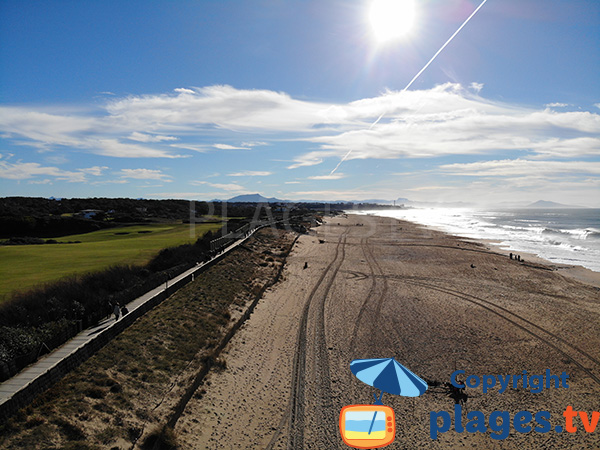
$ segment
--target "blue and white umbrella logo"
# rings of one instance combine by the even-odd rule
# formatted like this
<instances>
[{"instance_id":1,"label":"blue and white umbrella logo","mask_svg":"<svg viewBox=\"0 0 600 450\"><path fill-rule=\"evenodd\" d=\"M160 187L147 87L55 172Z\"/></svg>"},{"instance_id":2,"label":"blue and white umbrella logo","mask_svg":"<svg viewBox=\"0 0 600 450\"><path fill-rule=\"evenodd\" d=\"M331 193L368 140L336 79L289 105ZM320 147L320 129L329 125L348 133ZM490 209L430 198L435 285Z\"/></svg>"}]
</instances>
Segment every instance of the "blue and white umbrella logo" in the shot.
<instances>
[{"instance_id":1,"label":"blue and white umbrella logo","mask_svg":"<svg viewBox=\"0 0 600 450\"><path fill-rule=\"evenodd\" d=\"M428 387L425 381L405 367L400 364L393 358L384 358L380 359L365 359L353 360L350 365L351 372L361 381L382 391L378 399L375 393L375 404L382 404L381 400L384 391L390 394L412 397L417 397L424 393Z\"/></svg>"},{"instance_id":2,"label":"blue and white umbrella logo","mask_svg":"<svg viewBox=\"0 0 600 450\"><path fill-rule=\"evenodd\" d=\"M390 394L412 397L417 397L424 393L428 387L425 381L392 358L383 358L381 359L363 359L353 360L350 365L351 371L359 380L381 391L379 397L374 393L375 400L374 405L351 405L343 407L340 413L340 431L345 444L351 447L364 449L379 448L389 445L395 438L394 410L390 407L381 403L384 391Z\"/></svg>"}]
</instances>

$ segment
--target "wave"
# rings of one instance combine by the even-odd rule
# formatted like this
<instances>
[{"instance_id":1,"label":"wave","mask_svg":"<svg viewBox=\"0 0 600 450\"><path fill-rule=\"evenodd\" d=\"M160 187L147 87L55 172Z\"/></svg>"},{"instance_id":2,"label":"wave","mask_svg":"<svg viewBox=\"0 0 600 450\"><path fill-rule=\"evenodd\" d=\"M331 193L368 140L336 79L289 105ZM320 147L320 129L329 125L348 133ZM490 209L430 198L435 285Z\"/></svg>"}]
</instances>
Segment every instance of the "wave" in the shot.
<instances>
[{"instance_id":1,"label":"wave","mask_svg":"<svg viewBox=\"0 0 600 450\"><path fill-rule=\"evenodd\" d=\"M583 240L590 239L600 239L600 230L594 228L576 229L556 229L547 227L543 229L542 233L547 234L566 235L574 238Z\"/></svg>"}]
</instances>

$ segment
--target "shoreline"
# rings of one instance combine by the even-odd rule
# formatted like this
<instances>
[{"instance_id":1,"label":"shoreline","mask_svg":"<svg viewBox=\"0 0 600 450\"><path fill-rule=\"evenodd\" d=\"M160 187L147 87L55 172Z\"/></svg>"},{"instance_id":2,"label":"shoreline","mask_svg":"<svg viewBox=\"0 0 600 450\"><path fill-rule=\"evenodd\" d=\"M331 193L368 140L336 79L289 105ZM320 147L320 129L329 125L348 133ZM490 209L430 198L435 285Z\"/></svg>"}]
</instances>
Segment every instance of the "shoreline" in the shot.
<instances>
[{"instance_id":1,"label":"shoreline","mask_svg":"<svg viewBox=\"0 0 600 450\"><path fill-rule=\"evenodd\" d=\"M520 255L525 261L546 266L553 271L555 271L562 275L595 287L600 287L600 273L579 265L571 265L559 263L555 263L532 253L524 252L517 252L500 248L501 242L490 239L478 239L466 238L456 235L456 237L474 242L478 242L491 247L486 247L490 250L507 256L511 253Z\"/></svg>"},{"instance_id":2,"label":"shoreline","mask_svg":"<svg viewBox=\"0 0 600 450\"><path fill-rule=\"evenodd\" d=\"M600 273L592 270L580 265L573 265L553 262L537 255L529 252L514 250L508 250L501 248L502 241L492 239L474 238L452 233L445 230L441 227L423 224L403 218L399 218L388 216L381 216L374 214L358 214L354 211L346 214L359 216L364 215L372 215L376 217L389 218L402 222L407 222L426 229L446 234L452 236L465 242L475 242L485 245L488 250L502 255L507 256L511 253L525 257L525 261L544 266L564 276L598 288L600 288Z\"/></svg>"}]
</instances>

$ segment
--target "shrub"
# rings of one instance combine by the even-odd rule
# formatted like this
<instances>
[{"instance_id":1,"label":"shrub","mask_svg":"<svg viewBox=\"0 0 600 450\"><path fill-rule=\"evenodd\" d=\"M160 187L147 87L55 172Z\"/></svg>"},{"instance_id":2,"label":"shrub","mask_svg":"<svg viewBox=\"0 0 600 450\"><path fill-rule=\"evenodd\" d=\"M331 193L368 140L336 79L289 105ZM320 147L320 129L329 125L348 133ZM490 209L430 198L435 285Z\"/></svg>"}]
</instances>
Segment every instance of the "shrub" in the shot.
<instances>
[{"instance_id":1,"label":"shrub","mask_svg":"<svg viewBox=\"0 0 600 450\"><path fill-rule=\"evenodd\" d=\"M5 244L3 245L38 245L46 243L43 239L35 237L12 237L3 243Z\"/></svg>"},{"instance_id":2,"label":"shrub","mask_svg":"<svg viewBox=\"0 0 600 450\"><path fill-rule=\"evenodd\" d=\"M85 391L85 395L88 397L96 399L101 399L105 397L107 392L105 390L98 387L90 387Z\"/></svg>"},{"instance_id":3,"label":"shrub","mask_svg":"<svg viewBox=\"0 0 600 450\"><path fill-rule=\"evenodd\" d=\"M65 419L60 418L54 421L55 425L57 425L59 429L66 439L70 441L81 441L86 438L85 433L78 426L73 424Z\"/></svg>"},{"instance_id":4,"label":"shrub","mask_svg":"<svg viewBox=\"0 0 600 450\"><path fill-rule=\"evenodd\" d=\"M159 450L173 450L177 448L177 443L176 436L172 428L167 426L163 426L155 429L151 432L149 434L144 441L141 447L144 450L158 449Z\"/></svg>"}]
</instances>

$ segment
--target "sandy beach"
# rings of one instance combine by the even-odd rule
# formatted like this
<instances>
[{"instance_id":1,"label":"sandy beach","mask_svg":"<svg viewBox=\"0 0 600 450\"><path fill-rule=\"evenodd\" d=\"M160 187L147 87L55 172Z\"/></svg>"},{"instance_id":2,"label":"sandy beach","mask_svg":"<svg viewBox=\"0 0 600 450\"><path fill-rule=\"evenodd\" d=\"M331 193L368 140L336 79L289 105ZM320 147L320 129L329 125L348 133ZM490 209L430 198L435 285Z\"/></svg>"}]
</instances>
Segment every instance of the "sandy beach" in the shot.
<instances>
[{"instance_id":1,"label":"sandy beach","mask_svg":"<svg viewBox=\"0 0 600 450\"><path fill-rule=\"evenodd\" d=\"M600 430L587 434L579 417L574 418L576 433L555 432L555 426L565 427L563 412L569 404L577 411L597 412L600 395L600 289L562 274L539 261L520 263L478 244L394 219L354 215L332 218L299 239L289 257L282 281L270 289L222 354L227 368L211 372L189 404L175 429L182 449L266 448L271 449L344 449L338 426L339 412L344 405L373 403L375 389L359 381L349 370L353 359L392 357L428 382L430 388L421 397L411 398L384 394L383 403L393 408L396 415L396 439L388 448L526 448L587 449L600 447ZM487 433L457 432L454 424L436 440L430 438L430 411L453 411L455 403L448 385L452 373L459 368L467 375L530 374L568 374L568 388L550 387L535 394L521 384L500 394L496 388L484 394L482 388L466 388L463 423L468 412L481 411L488 421L492 411L509 411L511 419L520 411L549 411L552 431L520 433L512 426L506 439L495 440Z\"/></svg>"},{"instance_id":2,"label":"sandy beach","mask_svg":"<svg viewBox=\"0 0 600 450\"><path fill-rule=\"evenodd\" d=\"M511 254L520 256L527 263L543 265L556 271L563 275L577 280L589 285L600 287L600 272L596 272L581 266L576 265L560 264L549 261L534 254L520 251L510 251L501 247L501 242L499 241L480 239L475 239L472 241L482 243L489 250L508 256ZM468 241L473 239L464 238L463 240Z\"/></svg>"}]
</instances>

